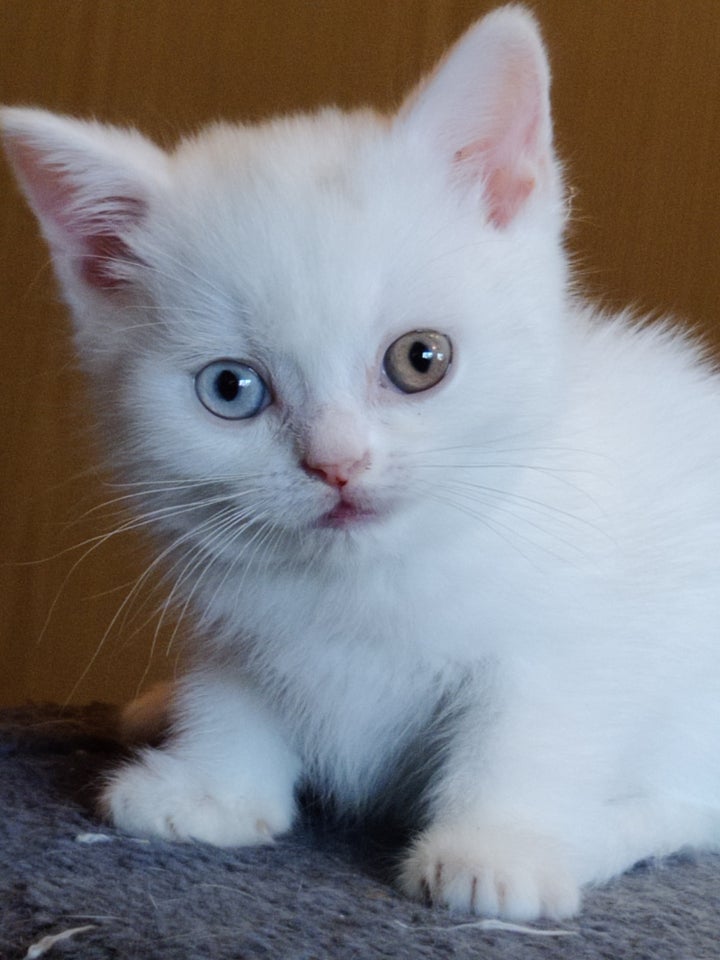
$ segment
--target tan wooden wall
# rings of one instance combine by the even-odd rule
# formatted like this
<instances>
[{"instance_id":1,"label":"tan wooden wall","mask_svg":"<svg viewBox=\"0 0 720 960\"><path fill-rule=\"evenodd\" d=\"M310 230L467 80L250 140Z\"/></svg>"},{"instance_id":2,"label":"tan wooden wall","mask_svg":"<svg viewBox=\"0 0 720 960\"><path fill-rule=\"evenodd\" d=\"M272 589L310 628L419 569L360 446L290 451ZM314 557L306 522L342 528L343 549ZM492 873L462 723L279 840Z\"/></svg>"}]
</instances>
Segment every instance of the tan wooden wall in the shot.
<instances>
[{"instance_id":1,"label":"tan wooden wall","mask_svg":"<svg viewBox=\"0 0 720 960\"><path fill-rule=\"evenodd\" d=\"M248 118L330 102L389 107L469 22L495 4L477 0L0 0L0 102L33 104L137 125L167 143L182 131L219 116ZM691 318L720 346L720 3L716 0L535 0L552 55L558 141L577 191L571 245L584 272L586 289L612 307L631 301L647 309L672 310ZM174 668L175 643L167 656L168 631L154 640L149 606L112 621L130 585L149 559L141 544L128 537L99 546L75 567L84 550L70 548L106 528L98 515L83 513L114 494L87 470L93 459L87 441L87 413L67 342L67 325L54 291L46 252L3 164L0 177L0 704L34 699L119 700L132 694L145 675L162 676Z\"/></svg>"}]
</instances>

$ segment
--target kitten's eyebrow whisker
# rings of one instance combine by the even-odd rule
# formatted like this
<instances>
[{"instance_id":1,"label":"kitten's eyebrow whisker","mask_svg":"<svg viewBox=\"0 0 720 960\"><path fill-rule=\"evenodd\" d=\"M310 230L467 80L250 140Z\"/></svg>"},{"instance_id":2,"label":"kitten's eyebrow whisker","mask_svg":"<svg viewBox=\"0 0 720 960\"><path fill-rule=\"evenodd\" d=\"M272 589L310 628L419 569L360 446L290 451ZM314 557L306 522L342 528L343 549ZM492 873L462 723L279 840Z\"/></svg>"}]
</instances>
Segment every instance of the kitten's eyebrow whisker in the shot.
<instances>
[{"instance_id":1,"label":"kitten's eyebrow whisker","mask_svg":"<svg viewBox=\"0 0 720 960\"><path fill-rule=\"evenodd\" d=\"M156 264L149 265L153 271L176 284L179 280L195 293L200 288L204 294L211 294L209 302L216 305L219 297L221 303L227 301L227 292L220 284L213 282L206 272L201 272L193 268L186 258L181 259L171 253L166 246L157 250L164 259L165 263L180 270L162 272ZM189 280L195 281L192 285Z\"/></svg>"}]
</instances>

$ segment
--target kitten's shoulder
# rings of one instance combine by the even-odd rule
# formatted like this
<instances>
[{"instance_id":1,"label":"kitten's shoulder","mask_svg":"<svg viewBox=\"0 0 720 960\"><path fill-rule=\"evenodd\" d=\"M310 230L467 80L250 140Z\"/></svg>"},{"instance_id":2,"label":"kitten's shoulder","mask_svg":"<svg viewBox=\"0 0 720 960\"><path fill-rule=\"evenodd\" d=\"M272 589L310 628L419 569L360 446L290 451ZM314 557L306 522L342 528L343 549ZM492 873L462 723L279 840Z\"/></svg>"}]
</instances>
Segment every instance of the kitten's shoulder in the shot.
<instances>
[{"instance_id":1,"label":"kitten's shoulder","mask_svg":"<svg viewBox=\"0 0 720 960\"><path fill-rule=\"evenodd\" d=\"M571 307L572 323L576 336L575 342L579 357L603 375L614 374L631 377L641 384L654 381L661 383L663 378L676 376L711 383L720 388L717 364L710 344L705 341L700 331L671 316L658 318L640 315L629 309L618 313L610 313L588 304L576 303Z\"/></svg>"}]
</instances>

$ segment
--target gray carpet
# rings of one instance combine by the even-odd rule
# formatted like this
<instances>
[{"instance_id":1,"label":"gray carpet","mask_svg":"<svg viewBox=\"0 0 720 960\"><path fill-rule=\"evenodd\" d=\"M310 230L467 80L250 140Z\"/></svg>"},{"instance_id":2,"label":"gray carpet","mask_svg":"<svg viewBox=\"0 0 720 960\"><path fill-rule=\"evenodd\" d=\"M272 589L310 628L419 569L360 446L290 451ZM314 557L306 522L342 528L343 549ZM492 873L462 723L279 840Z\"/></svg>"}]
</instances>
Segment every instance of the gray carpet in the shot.
<instances>
[{"instance_id":1,"label":"gray carpet","mask_svg":"<svg viewBox=\"0 0 720 960\"><path fill-rule=\"evenodd\" d=\"M372 958L514 960L619 960L720 960L720 855L679 855L661 863L643 863L612 885L589 893L582 916L562 926L568 936L540 936L543 925L533 925L534 932L485 929L470 917L448 915L404 900L389 885L378 846L328 826L311 813L292 835L271 847L222 851L199 845L174 845L125 837L93 817L91 785L120 754L112 735L112 709L97 706L63 713L52 707L0 711L0 958L125 958L143 960L249 960L256 957L289 960L359 960Z\"/></svg>"}]
</instances>

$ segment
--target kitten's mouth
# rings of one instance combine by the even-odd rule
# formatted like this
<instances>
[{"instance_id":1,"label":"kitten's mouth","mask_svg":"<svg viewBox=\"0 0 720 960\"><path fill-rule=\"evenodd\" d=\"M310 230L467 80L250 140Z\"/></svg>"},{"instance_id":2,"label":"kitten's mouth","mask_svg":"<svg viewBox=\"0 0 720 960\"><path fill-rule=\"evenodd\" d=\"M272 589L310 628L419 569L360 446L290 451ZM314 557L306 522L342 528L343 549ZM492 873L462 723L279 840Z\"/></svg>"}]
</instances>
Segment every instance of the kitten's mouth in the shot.
<instances>
[{"instance_id":1,"label":"kitten's mouth","mask_svg":"<svg viewBox=\"0 0 720 960\"><path fill-rule=\"evenodd\" d=\"M329 511L321 516L318 521L318 527L341 529L376 519L378 515L376 511L351 502L341 498L338 503Z\"/></svg>"}]
</instances>

